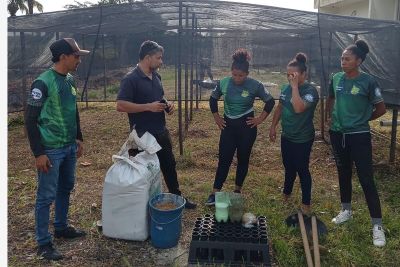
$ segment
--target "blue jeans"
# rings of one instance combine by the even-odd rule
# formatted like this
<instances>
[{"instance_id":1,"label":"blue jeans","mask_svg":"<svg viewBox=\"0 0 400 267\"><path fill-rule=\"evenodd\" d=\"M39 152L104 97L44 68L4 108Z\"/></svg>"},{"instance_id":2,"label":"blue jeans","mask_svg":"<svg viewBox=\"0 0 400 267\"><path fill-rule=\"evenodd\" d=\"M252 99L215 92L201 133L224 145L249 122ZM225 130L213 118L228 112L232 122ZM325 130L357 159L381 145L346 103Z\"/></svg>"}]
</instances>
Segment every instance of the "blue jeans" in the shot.
<instances>
[{"instance_id":1,"label":"blue jeans","mask_svg":"<svg viewBox=\"0 0 400 267\"><path fill-rule=\"evenodd\" d=\"M75 143L62 148L52 149L46 149L45 152L50 161L52 166L47 173L38 171L38 184L35 211L36 235L36 239L39 245L43 245L51 242L51 235L49 232L49 224L50 206L55 200L55 209L54 230L64 230L67 226L67 219L69 204L70 193L74 187L77 156L76 157L77 147Z\"/></svg>"}]
</instances>

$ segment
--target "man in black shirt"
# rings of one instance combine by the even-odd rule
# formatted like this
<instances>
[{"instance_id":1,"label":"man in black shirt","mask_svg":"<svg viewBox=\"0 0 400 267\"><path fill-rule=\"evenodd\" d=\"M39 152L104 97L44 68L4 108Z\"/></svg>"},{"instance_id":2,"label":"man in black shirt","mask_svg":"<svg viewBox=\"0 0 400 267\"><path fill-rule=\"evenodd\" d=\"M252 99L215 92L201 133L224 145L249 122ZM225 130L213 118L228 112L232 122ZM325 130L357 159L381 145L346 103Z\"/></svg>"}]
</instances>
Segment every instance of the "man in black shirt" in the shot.
<instances>
[{"instance_id":1,"label":"man in black shirt","mask_svg":"<svg viewBox=\"0 0 400 267\"><path fill-rule=\"evenodd\" d=\"M140 46L139 57L139 64L123 78L120 85L120 90L117 97L117 111L128 113L130 129L135 129L140 137L147 131L155 137L162 149L156 153L160 162L160 166L167 186L170 193L181 195L178 182L176 168L176 163L172 148L171 138L169 132L166 127L165 112L169 115L173 114L174 108L173 104L165 101L163 87L161 81L161 76L155 71L162 65L163 47L152 41L146 41ZM186 198L186 203L185 208L190 209L196 208L196 204L191 202Z\"/></svg>"}]
</instances>

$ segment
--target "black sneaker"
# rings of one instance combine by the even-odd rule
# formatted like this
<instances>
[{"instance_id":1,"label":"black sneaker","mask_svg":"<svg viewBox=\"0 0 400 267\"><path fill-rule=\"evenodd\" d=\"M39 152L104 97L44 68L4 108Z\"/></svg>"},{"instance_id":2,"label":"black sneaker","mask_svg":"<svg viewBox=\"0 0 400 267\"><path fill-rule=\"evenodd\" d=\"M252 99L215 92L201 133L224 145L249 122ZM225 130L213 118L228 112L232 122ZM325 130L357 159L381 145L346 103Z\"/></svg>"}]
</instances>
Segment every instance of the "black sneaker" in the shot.
<instances>
[{"instance_id":1,"label":"black sneaker","mask_svg":"<svg viewBox=\"0 0 400 267\"><path fill-rule=\"evenodd\" d=\"M54 235L56 238L60 238L62 237L67 239L71 239L81 237L86 236L86 232L81 230L75 229L74 227L70 226L63 230L55 230Z\"/></svg>"},{"instance_id":2,"label":"black sneaker","mask_svg":"<svg viewBox=\"0 0 400 267\"><path fill-rule=\"evenodd\" d=\"M197 206L198 205L194 203L189 200L190 199L184 198L186 200L185 207L187 209L195 209Z\"/></svg>"},{"instance_id":3,"label":"black sneaker","mask_svg":"<svg viewBox=\"0 0 400 267\"><path fill-rule=\"evenodd\" d=\"M50 242L42 246L41 244L38 248L38 250L37 255L47 260L53 260L55 261L60 260L64 257L56 250L58 249L54 248L52 243Z\"/></svg>"},{"instance_id":4,"label":"black sneaker","mask_svg":"<svg viewBox=\"0 0 400 267\"><path fill-rule=\"evenodd\" d=\"M210 206L216 205L215 204L215 194L213 193L211 194L210 194L205 204L205 205Z\"/></svg>"}]
</instances>

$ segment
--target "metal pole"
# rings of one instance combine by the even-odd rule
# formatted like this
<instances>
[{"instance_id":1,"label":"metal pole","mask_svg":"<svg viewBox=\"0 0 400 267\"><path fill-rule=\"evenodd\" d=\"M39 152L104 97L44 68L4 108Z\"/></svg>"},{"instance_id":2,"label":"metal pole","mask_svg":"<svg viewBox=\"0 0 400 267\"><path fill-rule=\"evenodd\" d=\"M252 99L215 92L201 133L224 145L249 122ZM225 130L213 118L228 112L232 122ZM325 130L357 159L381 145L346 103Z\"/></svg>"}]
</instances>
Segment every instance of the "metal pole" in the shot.
<instances>
[{"instance_id":1,"label":"metal pole","mask_svg":"<svg viewBox=\"0 0 400 267\"><path fill-rule=\"evenodd\" d=\"M196 65L195 69L196 73L195 75L196 79L196 93L195 91L196 97L196 110L200 109L199 108L199 96L198 98L199 91L198 78L199 80L198 67L198 36L197 38L198 21L196 17L195 19L195 29L196 27L195 36L195 55Z\"/></svg>"},{"instance_id":2,"label":"metal pole","mask_svg":"<svg viewBox=\"0 0 400 267\"><path fill-rule=\"evenodd\" d=\"M26 51L25 40L25 36L24 32L20 32L20 36L21 52L21 59L22 79L22 93L23 107L25 111L26 106L27 94L26 89L27 91L27 79L26 74L27 76L26 63Z\"/></svg>"},{"instance_id":3,"label":"metal pole","mask_svg":"<svg viewBox=\"0 0 400 267\"><path fill-rule=\"evenodd\" d=\"M390 153L389 161L390 163L394 163L395 159L396 145L397 127L398 117L398 109L393 109L392 124L391 138Z\"/></svg>"},{"instance_id":4,"label":"metal pole","mask_svg":"<svg viewBox=\"0 0 400 267\"><path fill-rule=\"evenodd\" d=\"M59 32L56 32L55 35L56 40L57 40L61 39L59 37Z\"/></svg>"},{"instance_id":5,"label":"metal pole","mask_svg":"<svg viewBox=\"0 0 400 267\"><path fill-rule=\"evenodd\" d=\"M330 32L329 46L328 49L328 72L327 70L328 75L330 75L331 57L331 53L332 47L331 49L332 43L332 32ZM325 121L329 120L328 119L328 113L325 107ZM325 94L324 95L325 97Z\"/></svg>"},{"instance_id":6,"label":"metal pole","mask_svg":"<svg viewBox=\"0 0 400 267\"><path fill-rule=\"evenodd\" d=\"M93 49L93 50L91 53L91 57L87 74L84 85L83 92L83 93L85 96L86 108L88 108L88 92L87 86L89 78L91 73L92 65L94 60L94 56L96 51L98 40L99 35L102 22L102 6L100 6L100 19L96 36L95 43ZM82 96L82 102L83 100L83 95Z\"/></svg>"},{"instance_id":7,"label":"metal pole","mask_svg":"<svg viewBox=\"0 0 400 267\"><path fill-rule=\"evenodd\" d=\"M177 60L178 56L178 44L179 40L178 35L175 39L175 53L174 68L175 66L174 73L175 83L174 96L174 100L177 100L177 80L178 64Z\"/></svg>"},{"instance_id":8,"label":"metal pole","mask_svg":"<svg viewBox=\"0 0 400 267\"><path fill-rule=\"evenodd\" d=\"M199 61L202 55L203 42L203 38L201 34L201 28L199 31L200 36L199 34L199 38L200 45L199 56ZM203 90L201 86L200 85L199 92L199 99L202 100L202 90Z\"/></svg>"},{"instance_id":9,"label":"metal pole","mask_svg":"<svg viewBox=\"0 0 400 267\"><path fill-rule=\"evenodd\" d=\"M104 85L104 100L108 99L107 98L107 86L106 71L106 67L105 50L105 45L104 34L102 34L102 52L104 67L103 75Z\"/></svg>"},{"instance_id":10,"label":"metal pole","mask_svg":"<svg viewBox=\"0 0 400 267\"><path fill-rule=\"evenodd\" d=\"M178 39L178 89L178 114L179 134L179 149L180 155L183 155L183 144L182 123L182 96L181 77L182 73L181 66L181 55L182 23L182 1L180 1L179 4L179 18Z\"/></svg>"},{"instance_id":11,"label":"metal pole","mask_svg":"<svg viewBox=\"0 0 400 267\"><path fill-rule=\"evenodd\" d=\"M185 132L189 131L188 130L189 124L189 116L188 97L188 58L186 55L185 60ZM185 7L185 45L186 49L185 50L185 54L187 55L189 50L187 49L188 39L188 27L189 22L188 17L188 7Z\"/></svg>"},{"instance_id":12,"label":"metal pole","mask_svg":"<svg viewBox=\"0 0 400 267\"><path fill-rule=\"evenodd\" d=\"M193 118L193 71L194 65L193 67L194 55L194 25L195 15L196 14L192 13L191 38L191 42L190 63L190 117L189 117L191 122Z\"/></svg>"},{"instance_id":13,"label":"metal pole","mask_svg":"<svg viewBox=\"0 0 400 267\"><path fill-rule=\"evenodd\" d=\"M321 35L320 18L320 3L318 0L317 24L318 22L318 32L320 51L322 73L323 79L321 79L321 89L322 91L326 90L327 86L325 71L324 61L323 54L322 39ZM321 135L323 140L326 141L325 139L325 135L324 114L324 106L325 106L324 102L325 102L323 97L321 97Z\"/></svg>"}]
</instances>

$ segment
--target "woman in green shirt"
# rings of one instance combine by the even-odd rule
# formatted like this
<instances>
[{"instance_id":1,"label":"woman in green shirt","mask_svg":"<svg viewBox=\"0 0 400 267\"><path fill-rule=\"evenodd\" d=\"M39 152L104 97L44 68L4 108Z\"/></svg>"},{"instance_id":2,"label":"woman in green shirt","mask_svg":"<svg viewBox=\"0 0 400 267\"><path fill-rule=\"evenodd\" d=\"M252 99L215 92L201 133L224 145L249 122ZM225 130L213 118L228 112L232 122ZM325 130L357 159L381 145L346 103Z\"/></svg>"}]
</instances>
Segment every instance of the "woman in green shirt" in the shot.
<instances>
[{"instance_id":1,"label":"woman in green shirt","mask_svg":"<svg viewBox=\"0 0 400 267\"><path fill-rule=\"evenodd\" d=\"M378 84L372 76L359 70L359 67L365 59L369 49L368 45L362 40L358 40L355 44L347 47L343 52L341 58L341 66L343 71L335 74L330 81L329 94L327 105L331 115L330 138L338 172L342 209L332 222L336 224L340 224L347 221L352 218L351 204L352 184L351 180L352 176L352 166L354 161L356 168L358 177L364 193L371 217L373 228L373 243L375 246L382 247L386 244L385 235L382 226L382 216L379 196L373 179L372 158L372 150L370 128L368 122L381 116L386 112L385 105Z\"/></svg>"},{"instance_id":2,"label":"woman in green shirt","mask_svg":"<svg viewBox=\"0 0 400 267\"><path fill-rule=\"evenodd\" d=\"M287 75L289 84L283 86L280 95L279 104L275 110L269 135L270 139L273 143L276 139L276 128L280 119L282 127L281 144L281 148L282 158L285 169L285 175L283 195L285 201L290 197L297 174L299 175L302 193L302 204L301 208L304 214L310 214L311 210L311 189L312 181L309 169L309 158L314 140L315 132L313 122L314 112L319 99L318 93L315 87L305 81L307 77L306 55L302 53L298 53L293 60L288 63L287 68Z\"/></svg>"},{"instance_id":3,"label":"woman in green shirt","mask_svg":"<svg viewBox=\"0 0 400 267\"><path fill-rule=\"evenodd\" d=\"M215 193L221 190L226 179L235 153L236 151L238 163L236 171L235 188L235 193L241 193L242 186L248 171L249 162L251 151L257 135L257 126L265 120L273 108L275 103L273 98L264 88L263 84L249 77L249 64L250 56L247 50L243 49L237 49L232 57L233 61L231 67L231 76L223 78L217 85L210 97L209 103L215 122L221 131L219 145L219 159L212 192L207 199L206 205L214 205L215 201ZM263 110L259 116L255 117L253 105L256 96L266 103ZM224 115L222 118L218 112L218 100L222 95L224 99Z\"/></svg>"}]
</instances>

